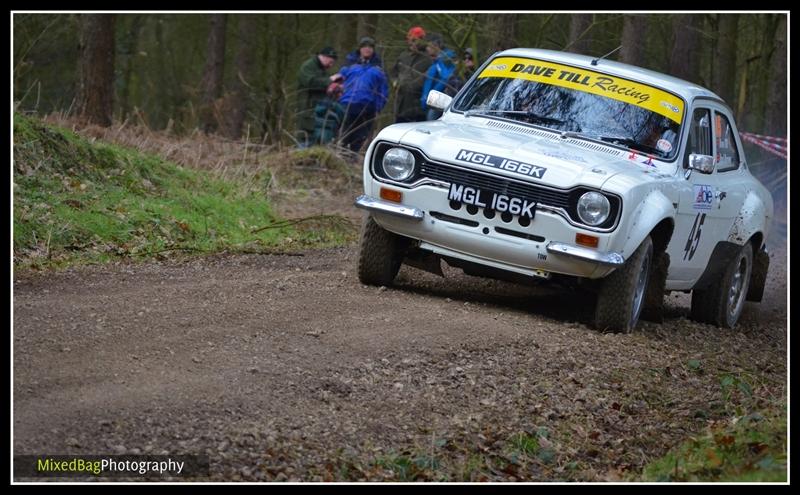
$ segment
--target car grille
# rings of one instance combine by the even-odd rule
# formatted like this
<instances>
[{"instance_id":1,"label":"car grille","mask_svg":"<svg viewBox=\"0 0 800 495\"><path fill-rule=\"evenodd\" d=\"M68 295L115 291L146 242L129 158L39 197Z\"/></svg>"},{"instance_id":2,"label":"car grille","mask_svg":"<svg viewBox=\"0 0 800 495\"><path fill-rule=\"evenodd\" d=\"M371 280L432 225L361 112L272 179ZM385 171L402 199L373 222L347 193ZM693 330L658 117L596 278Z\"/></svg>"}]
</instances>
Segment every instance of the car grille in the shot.
<instances>
[{"instance_id":1,"label":"car grille","mask_svg":"<svg viewBox=\"0 0 800 495\"><path fill-rule=\"evenodd\" d=\"M439 181L467 186L500 194L515 196L535 201L540 204L568 209L569 203L569 191L562 192L534 185L514 181L495 176L488 175L438 163L424 161L420 169L420 176Z\"/></svg>"}]
</instances>

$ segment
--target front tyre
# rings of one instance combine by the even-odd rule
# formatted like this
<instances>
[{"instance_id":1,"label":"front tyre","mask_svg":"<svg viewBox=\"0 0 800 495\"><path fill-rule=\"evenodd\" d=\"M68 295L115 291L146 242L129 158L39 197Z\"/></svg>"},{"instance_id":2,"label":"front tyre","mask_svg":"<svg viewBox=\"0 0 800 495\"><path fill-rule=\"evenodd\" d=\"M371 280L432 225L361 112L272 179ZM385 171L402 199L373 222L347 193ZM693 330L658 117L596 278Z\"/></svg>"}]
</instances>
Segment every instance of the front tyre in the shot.
<instances>
[{"instance_id":1,"label":"front tyre","mask_svg":"<svg viewBox=\"0 0 800 495\"><path fill-rule=\"evenodd\" d=\"M618 268L603 280L598 296L595 314L595 325L598 330L617 332L631 332L637 324L643 308L653 256L653 244L649 235L622 267Z\"/></svg>"},{"instance_id":2,"label":"front tyre","mask_svg":"<svg viewBox=\"0 0 800 495\"><path fill-rule=\"evenodd\" d=\"M748 242L739 251L726 268L722 277L706 289L692 291L691 312L691 319L703 323L707 323L726 328L733 328L737 322L743 310L744 304L749 287L753 262L752 246Z\"/></svg>"},{"instance_id":3,"label":"front tyre","mask_svg":"<svg viewBox=\"0 0 800 495\"><path fill-rule=\"evenodd\" d=\"M404 255L407 239L390 232L380 227L370 215L366 215L362 224L358 262L358 277L361 282L368 285L387 286L391 284L399 271Z\"/></svg>"}]
</instances>

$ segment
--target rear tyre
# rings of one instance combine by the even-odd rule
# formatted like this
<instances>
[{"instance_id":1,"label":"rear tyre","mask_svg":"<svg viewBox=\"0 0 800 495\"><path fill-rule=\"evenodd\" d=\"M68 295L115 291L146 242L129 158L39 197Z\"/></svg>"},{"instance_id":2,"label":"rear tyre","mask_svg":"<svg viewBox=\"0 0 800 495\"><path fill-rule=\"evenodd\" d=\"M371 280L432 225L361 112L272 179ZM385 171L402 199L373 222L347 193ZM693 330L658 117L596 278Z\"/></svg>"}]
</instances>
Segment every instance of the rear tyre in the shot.
<instances>
[{"instance_id":1,"label":"rear tyre","mask_svg":"<svg viewBox=\"0 0 800 495\"><path fill-rule=\"evenodd\" d=\"M748 292L752 269L753 259L752 246L747 242L728 265L722 277L706 289L692 291L691 312L691 318L698 322L711 324L725 328L734 328L743 310L745 300Z\"/></svg>"},{"instance_id":2,"label":"rear tyre","mask_svg":"<svg viewBox=\"0 0 800 495\"><path fill-rule=\"evenodd\" d=\"M622 267L618 268L603 280L599 291L595 313L595 324L596 328L603 331L620 332L628 333L635 328L639 320L645 300L653 255L653 244L649 235Z\"/></svg>"},{"instance_id":3,"label":"rear tyre","mask_svg":"<svg viewBox=\"0 0 800 495\"><path fill-rule=\"evenodd\" d=\"M358 277L361 282L368 285L385 286L391 285L399 270L404 256L404 252L408 243L406 238L399 236L384 229L377 224L371 216L366 215L362 224L358 262Z\"/></svg>"}]
</instances>

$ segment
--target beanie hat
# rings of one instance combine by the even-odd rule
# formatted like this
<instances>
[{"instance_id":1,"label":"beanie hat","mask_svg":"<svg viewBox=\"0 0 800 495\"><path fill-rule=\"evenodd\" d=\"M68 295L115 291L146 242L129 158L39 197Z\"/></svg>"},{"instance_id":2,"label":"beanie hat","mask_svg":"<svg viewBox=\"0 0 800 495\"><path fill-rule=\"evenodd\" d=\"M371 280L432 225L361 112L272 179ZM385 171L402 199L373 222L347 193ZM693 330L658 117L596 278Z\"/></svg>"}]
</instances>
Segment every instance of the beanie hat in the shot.
<instances>
[{"instance_id":1,"label":"beanie hat","mask_svg":"<svg viewBox=\"0 0 800 495\"><path fill-rule=\"evenodd\" d=\"M338 59L337 53L334 48L330 47L331 46L326 46L320 50L318 54L330 57L334 59Z\"/></svg>"},{"instance_id":2,"label":"beanie hat","mask_svg":"<svg viewBox=\"0 0 800 495\"><path fill-rule=\"evenodd\" d=\"M375 46L375 41L372 37L365 36L360 39L359 44L359 48L366 46L370 46L374 48Z\"/></svg>"},{"instance_id":3,"label":"beanie hat","mask_svg":"<svg viewBox=\"0 0 800 495\"><path fill-rule=\"evenodd\" d=\"M407 40L420 39L425 38L426 34L425 30L419 26L414 27L410 28L407 34Z\"/></svg>"}]
</instances>

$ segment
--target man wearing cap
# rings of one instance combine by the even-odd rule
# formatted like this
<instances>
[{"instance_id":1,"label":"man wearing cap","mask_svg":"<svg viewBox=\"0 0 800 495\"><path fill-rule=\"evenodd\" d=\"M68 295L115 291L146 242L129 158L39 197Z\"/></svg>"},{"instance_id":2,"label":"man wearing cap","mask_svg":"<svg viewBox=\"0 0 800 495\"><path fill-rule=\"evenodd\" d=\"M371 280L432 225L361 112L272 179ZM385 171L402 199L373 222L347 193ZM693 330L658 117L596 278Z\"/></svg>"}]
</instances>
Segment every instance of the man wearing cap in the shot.
<instances>
[{"instance_id":1,"label":"man wearing cap","mask_svg":"<svg viewBox=\"0 0 800 495\"><path fill-rule=\"evenodd\" d=\"M302 64L298 72L297 119L297 129L296 136L301 146L306 147L314 129L315 122L314 115L314 110L319 101L325 98L327 88L331 82L340 81L343 77L338 73L328 76L327 72L334 64L337 58L337 53L331 46L325 46L316 55Z\"/></svg>"},{"instance_id":2,"label":"man wearing cap","mask_svg":"<svg viewBox=\"0 0 800 495\"><path fill-rule=\"evenodd\" d=\"M432 63L432 59L425 53L425 32L422 27L417 26L410 28L405 39L409 49L403 52L398 58L392 69L391 74L397 93L397 97L395 105L395 122L413 122L425 120L425 114L419 103L420 98L427 71Z\"/></svg>"},{"instance_id":3,"label":"man wearing cap","mask_svg":"<svg viewBox=\"0 0 800 495\"><path fill-rule=\"evenodd\" d=\"M371 37L365 36L360 39L358 48L355 50L347 54L343 66L347 66L355 64L365 64L383 67L382 60L375 50L376 44L375 40Z\"/></svg>"}]
</instances>

